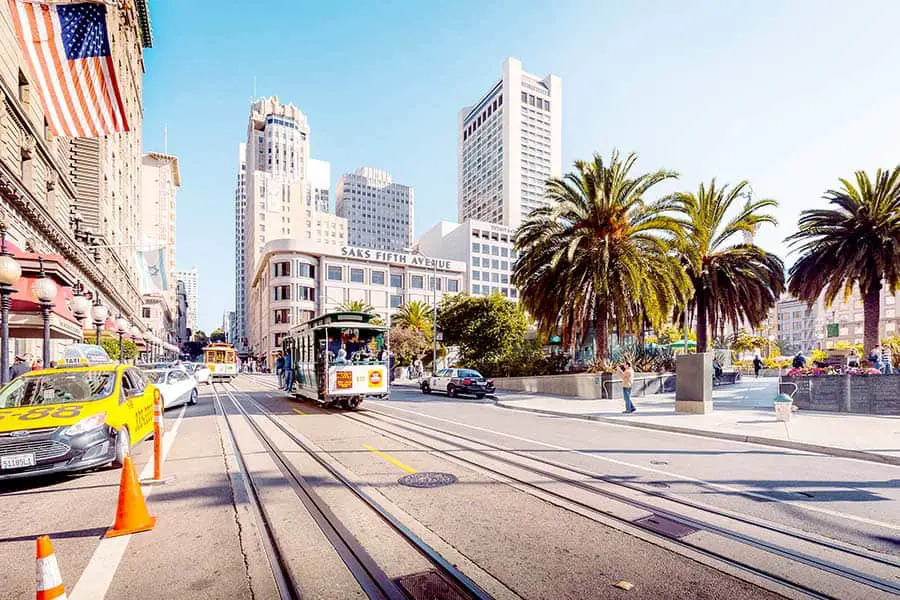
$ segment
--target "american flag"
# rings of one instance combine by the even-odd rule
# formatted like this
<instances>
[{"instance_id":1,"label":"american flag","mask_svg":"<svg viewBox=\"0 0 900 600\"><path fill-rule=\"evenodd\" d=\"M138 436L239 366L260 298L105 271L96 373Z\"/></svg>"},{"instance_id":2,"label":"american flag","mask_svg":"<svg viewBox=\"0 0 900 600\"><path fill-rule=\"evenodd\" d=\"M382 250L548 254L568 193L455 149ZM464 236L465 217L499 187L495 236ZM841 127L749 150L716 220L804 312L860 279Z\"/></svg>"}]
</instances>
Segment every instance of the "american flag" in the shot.
<instances>
[{"instance_id":1,"label":"american flag","mask_svg":"<svg viewBox=\"0 0 900 600\"><path fill-rule=\"evenodd\" d=\"M99 3L46 4L19 0L8 0L20 47L27 63L52 134L73 137L94 137L116 132L130 131L112 59L106 23L106 5Z\"/></svg>"}]
</instances>

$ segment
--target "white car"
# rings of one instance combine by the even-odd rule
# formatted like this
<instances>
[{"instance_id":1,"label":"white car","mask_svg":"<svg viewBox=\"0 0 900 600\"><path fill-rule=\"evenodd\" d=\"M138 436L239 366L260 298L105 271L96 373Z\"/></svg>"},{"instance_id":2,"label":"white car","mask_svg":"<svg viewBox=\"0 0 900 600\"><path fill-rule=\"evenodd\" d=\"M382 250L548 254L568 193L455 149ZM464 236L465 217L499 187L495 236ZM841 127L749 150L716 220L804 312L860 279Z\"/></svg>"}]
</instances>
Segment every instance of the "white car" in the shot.
<instances>
[{"instance_id":1,"label":"white car","mask_svg":"<svg viewBox=\"0 0 900 600\"><path fill-rule=\"evenodd\" d=\"M192 372L194 377L198 384L202 383L207 384L211 383L211 379L212 373L208 366L204 363L190 363L187 365Z\"/></svg>"},{"instance_id":2,"label":"white car","mask_svg":"<svg viewBox=\"0 0 900 600\"><path fill-rule=\"evenodd\" d=\"M160 391L163 403L163 410L179 405L186 404L193 405L197 403L198 396L197 381L186 369L177 367L166 369L154 369L143 372L148 380L156 386Z\"/></svg>"}]
</instances>

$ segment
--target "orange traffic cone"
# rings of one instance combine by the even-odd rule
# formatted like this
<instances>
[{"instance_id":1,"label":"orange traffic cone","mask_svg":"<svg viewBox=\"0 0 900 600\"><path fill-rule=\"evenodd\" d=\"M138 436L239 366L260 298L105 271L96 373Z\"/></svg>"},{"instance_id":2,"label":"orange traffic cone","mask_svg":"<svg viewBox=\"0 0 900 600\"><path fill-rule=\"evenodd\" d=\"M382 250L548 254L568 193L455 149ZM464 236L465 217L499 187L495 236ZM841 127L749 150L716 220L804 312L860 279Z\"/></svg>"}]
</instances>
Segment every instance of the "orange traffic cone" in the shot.
<instances>
[{"instance_id":1,"label":"orange traffic cone","mask_svg":"<svg viewBox=\"0 0 900 600\"><path fill-rule=\"evenodd\" d=\"M152 530L155 525L156 518L149 515L134 466L130 456L126 456L123 464L120 485L117 511L115 523L112 528L107 531L106 538Z\"/></svg>"},{"instance_id":2,"label":"orange traffic cone","mask_svg":"<svg viewBox=\"0 0 900 600\"><path fill-rule=\"evenodd\" d=\"M54 551L50 538L45 535L37 538L36 549L36 600L66 600L67 597Z\"/></svg>"}]
</instances>

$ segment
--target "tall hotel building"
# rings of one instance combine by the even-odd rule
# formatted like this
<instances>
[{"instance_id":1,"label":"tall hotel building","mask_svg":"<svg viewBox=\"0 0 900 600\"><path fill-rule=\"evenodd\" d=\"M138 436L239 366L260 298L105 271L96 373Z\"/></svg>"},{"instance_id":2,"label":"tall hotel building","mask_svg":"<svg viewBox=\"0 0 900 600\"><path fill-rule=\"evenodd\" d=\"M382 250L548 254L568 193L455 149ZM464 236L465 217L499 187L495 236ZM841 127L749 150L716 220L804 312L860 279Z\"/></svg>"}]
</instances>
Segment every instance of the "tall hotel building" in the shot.
<instances>
[{"instance_id":1,"label":"tall hotel building","mask_svg":"<svg viewBox=\"0 0 900 600\"><path fill-rule=\"evenodd\" d=\"M352 246L384 250L402 251L412 245L414 208L414 191L412 187L393 182L391 175L383 170L364 166L355 172L342 175L338 183L336 193L336 213L348 220L348 243Z\"/></svg>"},{"instance_id":2,"label":"tall hotel building","mask_svg":"<svg viewBox=\"0 0 900 600\"><path fill-rule=\"evenodd\" d=\"M508 57L503 64L501 77L477 103L460 111L458 117L458 216L460 223L472 219L516 228L531 211L542 205L545 182L550 176L561 176L561 147L562 87L560 77L548 75L542 79L523 71L521 61Z\"/></svg>"},{"instance_id":3,"label":"tall hotel building","mask_svg":"<svg viewBox=\"0 0 900 600\"><path fill-rule=\"evenodd\" d=\"M248 295L247 285L266 243L275 239L299 239L327 245L346 245L346 220L319 209L328 199L327 193L322 194L322 181L328 178L330 168L320 162L313 168L310 156L309 128L306 117L294 104L281 104L276 96L256 100L251 105L242 167L243 179L239 176L236 201L242 204L236 207L236 246L242 249L236 251L236 300L238 347L247 336L246 323ZM246 206L240 198L242 188L246 196Z\"/></svg>"}]
</instances>

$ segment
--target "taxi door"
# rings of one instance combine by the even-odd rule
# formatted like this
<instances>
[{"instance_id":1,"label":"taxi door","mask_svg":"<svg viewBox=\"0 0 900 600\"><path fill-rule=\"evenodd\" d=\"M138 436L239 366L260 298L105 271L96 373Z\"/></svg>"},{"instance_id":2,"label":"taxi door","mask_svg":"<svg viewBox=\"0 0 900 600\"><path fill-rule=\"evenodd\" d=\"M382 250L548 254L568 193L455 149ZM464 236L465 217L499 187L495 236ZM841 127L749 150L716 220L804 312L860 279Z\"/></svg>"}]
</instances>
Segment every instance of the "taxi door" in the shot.
<instances>
[{"instance_id":1,"label":"taxi door","mask_svg":"<svg viewBox=\"0 0 900 600\"><path fill-rule=\"evenodd\" d=\"M152 434L153 430L153 396L154 390L152 386L148 385L144 377L136 368L129 367L124 370L121 379L122 392L120 396L120 404L123 409L123 418L129 429L132 445Z\"/></svg>"}]
</instances>

